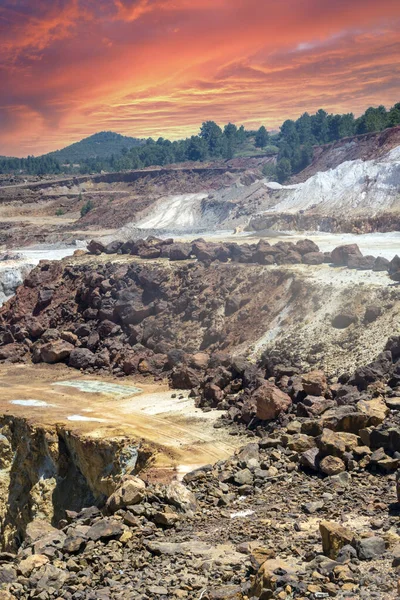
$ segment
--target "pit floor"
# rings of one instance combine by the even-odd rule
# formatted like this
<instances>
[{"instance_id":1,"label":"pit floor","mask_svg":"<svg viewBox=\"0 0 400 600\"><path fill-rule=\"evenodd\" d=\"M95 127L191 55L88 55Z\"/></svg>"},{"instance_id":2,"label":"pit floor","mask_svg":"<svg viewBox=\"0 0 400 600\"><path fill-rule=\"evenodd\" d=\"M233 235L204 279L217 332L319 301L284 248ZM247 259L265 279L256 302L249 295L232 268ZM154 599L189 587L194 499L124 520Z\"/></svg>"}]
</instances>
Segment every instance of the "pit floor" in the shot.
<instances>
[{"instance_id":1,"label":"pit floor","mask_svg":"<svg viewBox=\"0 0 400 600\"><path fill-rule=\"evenodd\" d=\"M226 428L214 428L214 422L222 415L219 411L204 412L194 406L194 401L187 396L187 392L170 390L167 384L147 381L136 381L131 378L120 379L88 376L63 365L0 365L0 414L27 418L32 424L51 427L57 424L67 425L70 430L94 438L105 438L123 435L128 436L154 451L154 458L151 465L152 477L167 478L173 475L180 477L196 467L228 457L244 442L237 436L231 436ZM87 382L98 382L104 391L88 392L78 388L87 387ZM79 387L65 386L59 382L79 383ZM106 387L110 384L118 386L115 390ZM141 389L136 394L134 387Z\"/></svg>"}]
</instances>

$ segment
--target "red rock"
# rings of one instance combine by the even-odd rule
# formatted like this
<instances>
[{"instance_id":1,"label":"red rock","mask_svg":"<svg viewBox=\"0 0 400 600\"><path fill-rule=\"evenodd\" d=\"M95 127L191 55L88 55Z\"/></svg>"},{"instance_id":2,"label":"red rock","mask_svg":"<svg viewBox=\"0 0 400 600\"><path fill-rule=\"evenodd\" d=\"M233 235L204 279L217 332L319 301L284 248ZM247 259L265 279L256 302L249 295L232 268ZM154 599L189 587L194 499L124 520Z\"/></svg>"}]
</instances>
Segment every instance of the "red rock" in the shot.
<instances>
[{"instance_id":1,"label":"red rock","mask_svg":"<svg viewBox=\"0 0 400 600\"><path fill-rule=\"evenodd\" d=\"M348 266L348 261L350 256L355 256L362 257L362 254L357 244L351 244L339 246L334 249L331 254L331 259L333 264L337 266Z\"/></svg>"},{"instance_id":2,"label":"red rock","mask_svg":"<svg viewBox=\"0 0 400 600\"><path fill-rule=\"evenodd\" d=\"M278 417L283 412L287 412L292 404L290 396L283 392L276 386L269 382L263 384L254 392L253 397L256 401L257 405L257 417L262 420L272 420Z\"/></svg>"}]
</instances>

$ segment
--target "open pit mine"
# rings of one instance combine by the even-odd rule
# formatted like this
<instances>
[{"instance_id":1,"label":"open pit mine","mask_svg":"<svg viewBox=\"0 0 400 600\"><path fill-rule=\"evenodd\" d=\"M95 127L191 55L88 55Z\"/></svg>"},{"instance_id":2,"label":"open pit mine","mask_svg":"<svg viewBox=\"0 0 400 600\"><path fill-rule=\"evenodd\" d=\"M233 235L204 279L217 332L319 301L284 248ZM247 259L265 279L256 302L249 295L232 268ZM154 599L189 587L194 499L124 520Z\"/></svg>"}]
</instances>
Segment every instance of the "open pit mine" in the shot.
<instances>
[{"instance_id":1,"label":"open pit mine","mask_svg":"<svg viewBox=\"0 0 400 600\"><path fill-rule=\"evenodd\" d=\"M0 185L0 302L0 514L0 598L7 600L142 600L395 599L400 591L400 327L400 132L400 128L341 141L321 149L308 168L285 186L267 180L261 171L268 158L237 159L199 168L167 168L56 179L34 178ZM81 217L82 202L93 201L93 209Z\"/></svg>"}]
</instances>

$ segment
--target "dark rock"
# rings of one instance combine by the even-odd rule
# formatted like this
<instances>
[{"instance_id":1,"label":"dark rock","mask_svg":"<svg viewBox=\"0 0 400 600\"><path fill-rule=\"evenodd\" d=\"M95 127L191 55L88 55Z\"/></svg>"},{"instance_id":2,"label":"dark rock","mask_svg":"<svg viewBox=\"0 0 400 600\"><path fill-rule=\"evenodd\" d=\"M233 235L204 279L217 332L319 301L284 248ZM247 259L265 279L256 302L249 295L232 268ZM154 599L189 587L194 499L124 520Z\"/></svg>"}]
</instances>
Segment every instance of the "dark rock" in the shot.
<instances>
[{"instance_id":1,"label":"dark rock","mask_svg":"<svg viewBox=\"0 0 400 600\"><path fill-rule=\"evenodd\" d=\"M331 260L334 265L339 266L348 266L348 261L350 256L362 257L362 254L357 244L350 244L348 245L344 245L336 247L331 253Z\"/></svg>"},{"instance_id":2,"label":"dark rock","mask_svg":"<svg viewBox=\"0 0 400 600\"><path fill-rule=\"evenodd\" d=\"M356 547L358 558L361 560L369 560L380 557L385 551L385 541L382 537L375 536L356 541Z\"/></svg>"},{"instance_id":3,"label":"dark rock","mask_svg":"<svg viewBox=\"0 0 400 600\"><path fill-rule=\"evenodd\" d=\"M87 348L76 348L70 353L69 362L69 366L77 369L86 369L93 366L95 363L95 355L92 351Z\"/></svg>"}]
</instances>

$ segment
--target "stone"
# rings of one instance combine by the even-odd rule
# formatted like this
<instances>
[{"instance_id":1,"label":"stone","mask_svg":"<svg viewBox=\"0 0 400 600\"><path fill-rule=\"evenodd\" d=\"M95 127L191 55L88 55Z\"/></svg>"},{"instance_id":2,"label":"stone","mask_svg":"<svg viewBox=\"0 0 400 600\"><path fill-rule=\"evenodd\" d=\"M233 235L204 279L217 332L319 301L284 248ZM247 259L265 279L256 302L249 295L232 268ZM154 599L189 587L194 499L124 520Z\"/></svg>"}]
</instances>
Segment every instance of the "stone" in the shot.
<instances>
[{"instance_id":1,"label":"stone","mask_svg":"<svg viewBox=\"0 0 400 600\"><path fill-rule=\"evenodd\" d=\"M344 245L336 247L331 253L331 259L332 263L336 266L348 266L348 261L350 256L355 256L362 257L362 254L357 244L347 244L349 245Z\"/></svg>"},{"instance_id":2,"label":"stone","mask_svg":"<svg viewBox=\"0 0 400 600\"><path fill-rule=\"evenodd\" d=\"M168 253L170 261L175 261L186 260L190 258L192 251L192 247L190 243L177 243L171 244L168 248Z\"/></svg>"},{"instance_id":3,"label":"stone","mask_svg":"<svg viewBox=\"0 0 400 600\"><path fill-rule=\"evenodd\" d=\"M314 471L318 471L318 459L319 451L317 447L314 447L304 452L300 457L300 465L307 469Z\"/></svg>"},{"instance_id":4,"label":"stone","mask_svg":"<svg viewBox=\"0 0 400 600\"><path fill-rule=\"evenodd\" d=\"M397 544L391 551L392 562L392 566L395 568L399 566L400 566L400 544Z\"/></svg>"},{"instance_id":5,"label":"stone","mask_svg":"<svg viewBox=\"0 0 400 600\"><path fill-rule=\"evenodd\" d=\"M236 484L241 485L252 485L253 481L253 476L250 470L246 468L237 472L234 476L234 480Z\"/></svg>"},{"instance_id":6,"label":"stone","mask_svg":"<svg viewBox=\"0 0 400 600\"><path fill-rule=\"evenodd\" d=\"M210 591L207 593L209 600L243 600L243 595L239 586L233 586L230 585L226 586L208 590Z\"/></svg>"},{"instance_id":7,"label":"stone","mask_svg":"<svg viewBox=\"0 0 400 600\"><path fill-rule=\"evenodd\" d=\"M342 438L335 432L330 429L324 428L321 436L316 438L316 442L322 456L326 456L328 455L341 457L345 453L346 449L346 445Z\"/></svg>"},{"instance_id":8,"label":"stone","mask_svg":"<svg viewBox=\"0 0 400 600\"><path fill-rule=\"evenodd\" d=\"M383 310L381 306L377 305L368 305L366 309L364 316L364 322L367 323L371 323L377 320L382 314Z\"/></svg>"},{"instance_id":9,"label":"stone","mask_svg":"<svg viewBox=\"0 0 400 600\"><path fill-rule=\"evenodd\" d=\"M299 433L288 437L287 444L286 444L289 449L296 452L303 453L312 448L316 446L315 440L313 437L303 434Z\"/></svg>"},{"instance_id":10,"label":"stone","mask_svg":"<svg viewBox=\"0 0 400 600\"><path fill-rule=\"evenodd\" d=\"M340 550L346 545L353 545L354 534L349 530L345 528L338 523L330 521L321 521L319 527L322 539L323 551L325 555L334 560L335 560Z\"/></svg>"},{"instance_id":11,"label":"stone","mask_svg":"<svg viewBox=\"0 0 400 600\"><path fill-rule=\"evenodd\" d=\"M386 548L385 541L382 537L374 536L358 540L355 545L357 552L358 558L361 560L370 560L374 558L378 558L380 556L384 553Z\"/></svg>"},{"instance_id":12,"label":"stone","mask_svg":"<svg viewBox=\"0 0 400 600\"><path fill-rule=\"evenodd\" d=\"M314 502L309 502L302 505L302 510L307 514L313 514L320 510L324 509L324 501L316 501Z\"/></svg>"},{"instance_id":13,"label":"stone","mask_svg":"<svg viewBox=\"0 0 400 600\"><path fill-rule=\"evenodd\" d=\"M319 468L322 472L329 476L336 475L346 470L345 464L340 458L333 456L326 456L320 461Z\"/></svg>"},{"instance_id":14,"label":"stone","mask_svg":"<svg viewBox=\"0 0 400 600\"><path fill-rule=\"evenodd\" d=\"M378 425L383 422L388 415L390 410L382 397L377 397L370 400L361 400L357 403L357 407L360 413L362 413L368 416L368 424L374 426Z\"/></svg>"},{"instance_id":15,"label":"stone","mask_svg":"<svg viewBox=\"0 0 400 600\"><path fill-rule=\"evenodd\" d=\"M185 485L178 481L173 481L167 486L166 493L166 498L169 503L175 506L181 510L185 512L191 511L195 511L197 507L197 503L195 495L188 489Z\"/></svg>"},{"instance_id":16,"label":"stone","mask_svg":"<svg viewBox=\"0 0 400 600\"><path fill-rule=\"evenodd\" d=\"M255 399L257 408L256 411L257 417L261 420L274 420L283 412L287 412L292 405L292 401L289 395L283 392L275 385L269 382L265 382L253 393L252 397Z\"/></svg>"},{"instance_id":17,"label":"stone","mask_svg":"<svg viewBox=\"0 0 400 600\"><path fill-rule=\"evenodd\" d=\"M57 537L60 532L55 528L47 521L37 518L28 523L26 528L25 537L25 543L28 545L34 544L39 540L46 537L51 536Z\"/></svg>"},{"instance_id":18,"label":"stone","mask_svg":"<svg viewBox=\"0 0 400 600\"><path fill-rule=\"evenodd\" d=\"M311 265L319 265L324 263L325 261L325 257L323 253L321 252L309 252L311 253L307 253L302 256L302 261L304 264Z\"/></svg>"},{"instance_id":19,"label":"stone","mask_svg":"<svg viewBox=\"0 0 400 600\"><path fill-rule=\"evenodd\" d=\"M75 348L71 353L69 359L68 366L78 369L86 369L94 365L95 361L95 354L90 350L86 348Z\"/></svg>"},{"instance_id":20,"label":"stone","mask_svg":"<svg viewBox=\"0 0 400 600\"><path fill-rule=\"evenodd\" d=\"M303 388L306 393L312 396L323 396L326 392L328 387L327 384L326 377L323 371L316 370L302 375L301 379Z\"/></svg>"},{"instance_id":21,"label":"stone","mask_svg":"<svg viewBox=\"0 0 400 600\"><path fill-rule=\"evenodd\" d=\"M4 566L0 566L0 587L2 583L3 584L7 584L12 583L17 579L17 573L15 569L11 566L9 565L2 565Z\"/></svg>"},{"instance_id":22,"label":"stone","mask_svg":"<svg viewBox=\"0 0 400 600\"><path fill-rule=\"evenodd\" d=\"M352 324L356 322L357 318L353 312L349 311L343 310L335 316L332 320L332 326L336 329L345 329Z\"/></svg>"},{"instance_id":23,"label":"stone","mask_svg":"<svg viewBox=\"0 0 400 600\"><path fill-rule=\"evenodd\" d=\"M122 508L140 503L144 497L146 486L144 481L137 477L131 476L130 478L125 480L120 486L107 500L107 507L110 512L113 513Z\"/></svg>"},{"instance_id":24,"label":"stone","mask_svg":"<svg viewBox=\"0 0 400 600\"><path fill-rule=\"evenodd\" d=\"M87 532L87 538L91 540L96 541L101 539L105 539L119 537L123 532L123 526L121 522L108 519L101 519L89 528Z\"/></svg>"},{"instance_id":25,"label":"stone","mask_svg":"<svg viewBox=\"0 0 400 600\"><path fill-rule=\"evenodd\" d=\"M263 598L262 594L264 589L275 591L280 577L280 572L290 577L294 578L296 571L295 567L289 563L277 558L273 558L265 561L261 566L257 574L254 582L251 588L249 597ZM271 598L274 596L264 596L264 598Z\"/></svg>"},{"instance_id":26,"label":"stone","mask_svg":"<svg viewBox=\"0 0 400 600\"><path fill-rule=\"evenodd\" d=\"M43 567L37 572L37 581L36 586L37 590L44 590L46 591L52 588L55 590L59 590L63 588L65 582L68 576L67 572L51 564L48 564Z\"/></svg>"},{"instance_id":27,"label":"stone","mask_svg":"<svg viewBox=\"0 0 400 600\"><path fill-rule=\"evenodd\" d=\"M347 266L352 269L367 270L372 270L374 266L376 258L371 255L362 256L350 255L348 258Z\"/></svg>"},{"instance_id":28,"label":"stone","mask_svg":"<svg viewBox=\"0 0 400 600\"><path fill-rule=\"evenodd\" d=\"M20 562L17 568L21 575L25 577L29 577L32 572L33 571L43 566L49 562L49 558L47 556L38 554L33 554Z\"/></svg>"},{"instance_id":29,"label":"stone","mask_svg":"<svg viewBox=\"0 0 400 600\"><path fill-rule=\"evenodd\" d=\"M383 257L378 256L375 260L373 267L373 271L388 271L390 262L389 260Z\"/></svg>"},{"instance_id":30,"label":"stone","mask_svg":"<svg viewBox=\"0 0 400 600\"><path fill-rule=\"evenodd\" d=\"M106 247L102 242L92 239L89 243L87 247L88 252L91 254L98 255L105 252L106 248Z\"/></svg>"},{"instance_id":31,"label":"stone","mask_svg":"<svg viewBox=\"0 0 400 600\"><path fill-rule=\"evenodd\" d=\"M303 239L298 241L295 245L296 251L302 255L306 255L312 253L319 253L319 247L312 240L308 239Z\"/></svg>"},{"instance_id":32,"label":"stone","mask_svg":"<svg viewBox=\"0 0 400 600\"><path fill-rule=\"evenodd\" d=\"M49 364L53 364L64 360L68 358L73 350L74 350L74 346L70 343L61 339L57 339L49 342L43 345L40 350L40 357L42 361Z\"/></svg>"},{"instance_id":33,"label":"stone","mask_svg":"<svg viewBox=\"0 0 400 600\"><path fill-rule=\"evenodd\" d=\"M63 551L70 554L75 553L80 551L87 541L85 536L75 532L70 535L68 535L64 543L63 547Z\"/></svg>"}]
</instances>

